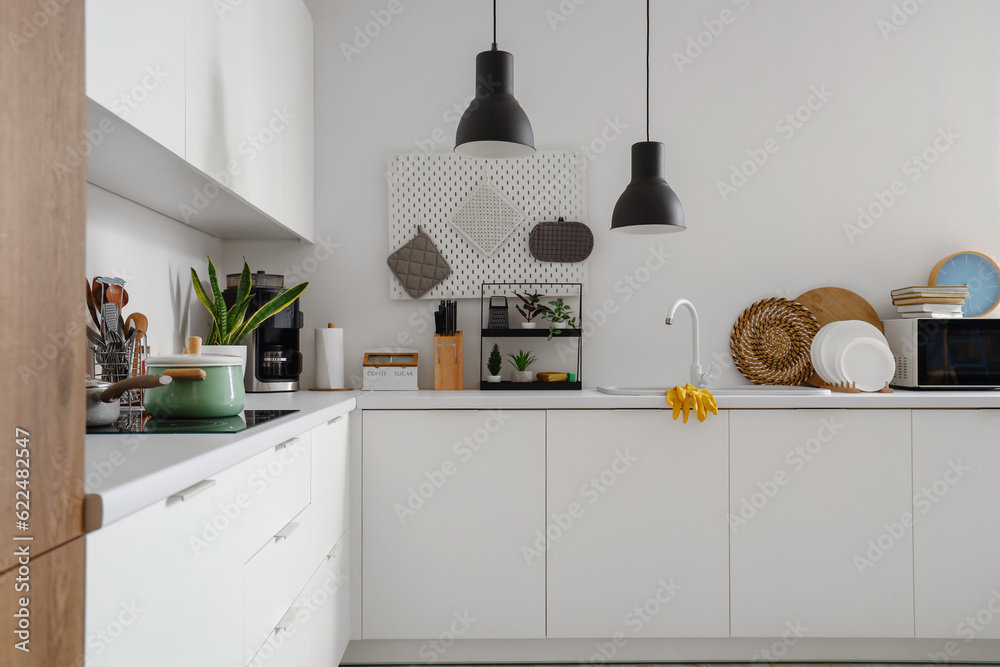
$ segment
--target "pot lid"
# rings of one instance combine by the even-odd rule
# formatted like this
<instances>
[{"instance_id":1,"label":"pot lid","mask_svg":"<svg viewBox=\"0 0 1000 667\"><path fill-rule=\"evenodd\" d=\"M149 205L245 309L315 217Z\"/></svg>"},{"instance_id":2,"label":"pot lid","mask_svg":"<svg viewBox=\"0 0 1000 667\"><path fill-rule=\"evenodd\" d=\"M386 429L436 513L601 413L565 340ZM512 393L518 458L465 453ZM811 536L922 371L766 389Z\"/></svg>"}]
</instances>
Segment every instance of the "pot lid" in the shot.
<instances>
[{"instance_id":1,"label":"pot lid","mask_svg":"<svg viewBox=\"0 0 1000 667\"><path fill-rule=\"evenodd\" d=\"M176 354L153 357L149 357L146 362L148 367L212 367L242 365L241 357L231 355L211 354Z\"/></svg>"},{"instance_id":2,"label":"pot lid","mask_svg":"<svg viewBox=\"0 0 1000 667\"><path fill-rule=\"evenodd\" d=\"M86 389L96 389L98 388L103 389L110 387L112 383L97 378L91 377L86 377Z\"/></svg>"}]
</instances>

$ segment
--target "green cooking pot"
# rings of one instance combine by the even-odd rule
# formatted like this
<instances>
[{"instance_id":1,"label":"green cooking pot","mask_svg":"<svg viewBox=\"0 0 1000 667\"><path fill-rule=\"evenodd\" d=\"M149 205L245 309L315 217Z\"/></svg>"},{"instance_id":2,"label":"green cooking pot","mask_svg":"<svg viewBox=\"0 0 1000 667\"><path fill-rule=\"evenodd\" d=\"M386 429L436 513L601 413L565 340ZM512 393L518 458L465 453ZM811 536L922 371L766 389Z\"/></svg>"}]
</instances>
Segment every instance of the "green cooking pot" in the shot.
<instances>
[{"instance_id":1,"label":"green cooking pot","mask_svg":"<svg viewBox=\"0 0 1000 667\"><path fill-rule=\"evenodd\" d=\"M217 418L237 415L244 409L245 399L241 359L235 356L223 355L182 354L148 358L147 363L147 373L172 377L174 382L158 388L145 391L144 406L147 412L158 418Z\"/></svg>"}]
</instances>

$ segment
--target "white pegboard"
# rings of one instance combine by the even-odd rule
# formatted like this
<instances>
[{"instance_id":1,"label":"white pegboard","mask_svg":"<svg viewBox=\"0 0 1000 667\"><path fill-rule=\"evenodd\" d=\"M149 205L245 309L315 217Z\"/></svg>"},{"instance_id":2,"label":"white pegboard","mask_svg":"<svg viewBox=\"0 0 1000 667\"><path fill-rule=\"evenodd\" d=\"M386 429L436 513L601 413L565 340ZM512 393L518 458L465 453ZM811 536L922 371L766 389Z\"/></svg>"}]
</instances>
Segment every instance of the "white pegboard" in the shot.
<instances>
[{"instance_id":1,"label":"white pegboard","mask_svg":"<svg viewBox=\"0 0 1000 667\"><path fill-rule=\"evenodd\" d=\"M570 263L539 262L530 253L527 240L531 229L539 222L563 218L587 223L585 157L573 152L540 152L530 157L506 160L479 160L448 153L434 154L398 154L389 157L387 176L389 195L389 254L416 236L418 224L431 238L452 269L452 275L421 298L427 299L454 298L480 298L482 283L524 282L583 283L586 292L588 262ZM524 212L527 220L490 256L485 256L468 242L449 222L453 213L484 183L491 183ZM391 299L410 299L396 278L389 273Z\"/></svg>"}]
</instances>

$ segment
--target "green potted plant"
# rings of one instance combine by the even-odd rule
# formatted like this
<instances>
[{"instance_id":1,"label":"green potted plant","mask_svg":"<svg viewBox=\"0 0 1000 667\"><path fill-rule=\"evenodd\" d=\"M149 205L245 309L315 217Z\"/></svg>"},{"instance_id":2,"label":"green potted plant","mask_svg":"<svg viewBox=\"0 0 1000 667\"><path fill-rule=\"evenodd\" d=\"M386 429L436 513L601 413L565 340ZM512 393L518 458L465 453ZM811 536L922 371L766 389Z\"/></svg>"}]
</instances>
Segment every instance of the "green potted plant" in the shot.
<instances>
[{"instance_id":1,"label":"green potted plant","mask_svg":"<svg viewBox=\"0 0 1000 667\"><path fill-rule=\"evenodd\" d=\"M308 285L308 282L298 284L281 292L270 301L248 316L247 310L253 297L251 273L245 258L235 301L232 307L227 307L218 282L216 267L209 256L208 261L209 285L213 296L210 300L195 267L191 268L192 283L196 294L201 302L212 316L212 325L205 344L202 348L202 352L240 356L245 375L247 348L241 341L267 319L290 305L302 294Z\"/></svg>"},{"instance_id":2,"label":"green potted plant","mask_svg":"<svg viewBox=\"0 0 1000 667\"><path fill-rule=\"evenodd\" d=\"M518 313L526 320L520 324L522 328L536 328L536 323L531 320L548 310L548 307L540 303L542 297L538 294L522 294L515 292L513 293L521 300L524 307L517 305L515 307Z\"/></svg>"},{"instance_id":3,"label":"green potted plant","mask_svg":"<svg viewBox=\"0 0 1000 667\"><path fill-rule=\"evenodd\" d=\"M492 383L499 383L501 380L502 357L498 344L494 344L487 361L487 366L488 374L485 381Z\"/></svg>"},{"instance_id":4,"label":"green potted plant","mask_svg":"<svg viewBox=\"0 0 1000 667\"><path fill-rule=\"evenodd\" d=\"M571 315L571 310L561 297L549 302L549 307L542 313L541 317L549 321L549 331L548 340L551 340L554 335L559 335L562 329L571 328L575 329L580 327L576 318Z\"/></svg>"},{"instance_id":5,"label":"green potted plant","mask_svg":"<svg viewBox=\"0 0 1000 667\"><path fill-rule=\"evenodd\" d=\"M508 363L511 363L516 369L512 374L512 378L513 382L531 382L533 379L533 373L527 369L537 359L529 352L519 350L519 354L508 353Z\"/></svg>"}]
</instances>

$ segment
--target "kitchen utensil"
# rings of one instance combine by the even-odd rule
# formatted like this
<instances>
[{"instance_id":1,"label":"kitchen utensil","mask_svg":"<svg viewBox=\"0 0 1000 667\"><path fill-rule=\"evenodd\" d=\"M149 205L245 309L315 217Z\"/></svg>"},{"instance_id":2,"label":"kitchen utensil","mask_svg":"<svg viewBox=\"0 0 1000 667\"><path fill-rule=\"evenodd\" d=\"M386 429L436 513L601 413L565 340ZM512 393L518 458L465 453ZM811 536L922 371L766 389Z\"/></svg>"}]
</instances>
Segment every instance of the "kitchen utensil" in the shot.
<instances>
[{"instance_id":1,"label":"kitchen utensil","mask_svg":"<svg viewBox=\"0 0 1000 667\"><path fill-rule=\"evenodd\" d=\"M236 415L244 408L245 395L240 357L225 355L183 354L147 358L147 369L149 373L173 377L174 382L167 386L145 391L144 408L155 417L192 418L225 417Z\"/></svg>"},{"instance_id":2,"label":"kitchen utensil","mask_svg":"<svg viewBox=\"0 0 1000 667\"><path fill-rule=\"evenodd\" d=\"M126 329L134 329L140 332L140 335L145 334L148 330L148 320L144 314L137 312L132 312L126 320Z\"/></svg>"},{"instance_id":3,"label":"kitchen utensil","mask_svg":"<svg viewBox=\"0 0 1000 667\"><path fill-rule=\"evenodd\" d=\"M859 320L848 320L830 323L827 327L828 331L820 343L820 355L822 368L832 377L825 378L828 383L844 383L849 381L840 374L838 360L839 356L849 343L856 339L863 338L871 338L883 343L888 349L888 344L882 332L867 322Z\"/></svg>"},{"instance_id":4,"label":"kitchen utensil","mask_svg":"<svg viewBox=\"0 0 1000 667\"><path fill-rule=\"evenodd\" d=\"M813 315L821 327L836 321L851 320L858 320L868 322L882 332L882 323L875 309L863 298L857 294L845 289L834 287L824 287L811 290L797 297L795 301L806 307ZM824 382L815 372L806 382L814 386L821 386Z\"/></svg>"},{"instance_id":5,"label":"kitchen utensil","mask_svg":"<svg viewBox=\"0 0 1000 667\"><path fill-rule=\"evenodd\" d=\"M416 236L387 257L387 265L410 297L415 299L420 298L451 275L452 270L429 236L419 227Z\"/></svg>"},{"instance_id":6,"label":"kitchen utensil","mask_svg":"<svg viewBox=\"0 0 1000 667\"><path fill-rule=\"evenodd\" d=\"M506 296L491 296L489 303L489 312L488 329L509 329L509 304ZM503 305L494 305L494 299L503 299Z\"/></svg>"},{"instance_id":7,"label":"kitchen utensil","mask_svg":"<svg viewBox=\"0 0 1000 667\"><path fill-rule=\"evenodd\" d=\"M86 298L88 310L93 321L98 330L101 328L100 321L97 314L97 307L94 300L94 297L90 282L85 280L86 288Z\"/></svg>"},{"instance_id":8,"label":"kitchen utensil","mask_svg":"<svg viewBox=\"0 0 1000 667\"><path fill-rule=\"evenodd\" d=\"M572 221L565 221L561 216L556 222L544 221L537 224L531 231L529 235L529 250L534 258L540 261L551 262L582 262L592 253L594 246L594 236L589 227L584 223Z\"/></svg>"},{"instance_id":9,"label":"kitchen utensil","mask_svg":"<svg viewBox=\"0 0 1000 667\"><path fill-rule=\"evenodd\" d=\"M112 383L94 379L88 379L86 385L86 426L98 426L110 424L118 419L120 415L120 397L131 389L148 389L163 386L172 383L172 378L163 376L149 375L128 378L116 383Z\"/></svg>"},{"instance_id":10,"label":"kitchen utensil","mask_svg":"<svg viewBox=\"0 0 1000 667\"><path fill-rule=\"evenodd\" d=\"M882 342L873 338L855 338L839 351L837 361L837 369L845 384L866 392L878 391L886 387L887 383L893 378L895 370L895 360L888 346Z\"/></svg>"},{"instance_id":11,"label":"kitchen utensil","mask_svg":"<svg viewBox=\"0 0 1000 667\"><path fill-rule=\"evenodd\" d=\"M798 385L813 374L810 352L811 343L820 327L816 319L802 304L781 298L770 298L753 304L742 313L733 327L731 338L731 353L738 369L743 375L756 384Z\"/></svg>"},{"instance_id":12,"label":"kitchen utensil","mask_svg":"<svg viewBox=\"0 0 1000 667\"><path fill-rule=\"evenodd\" d=\"M105 293L107 301L116 304L119 311L123 308L123 288L121 285L113 284L107 287Z\"/></svg>"}]
</instances>

